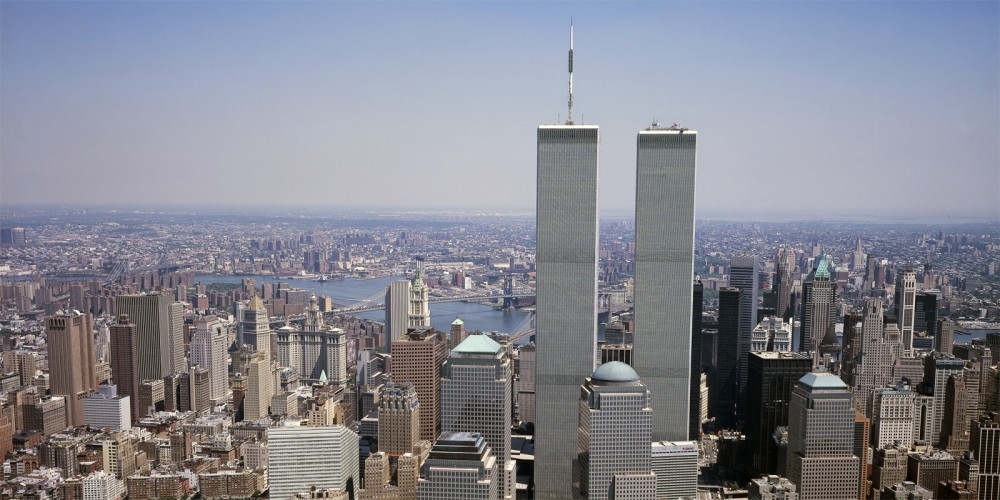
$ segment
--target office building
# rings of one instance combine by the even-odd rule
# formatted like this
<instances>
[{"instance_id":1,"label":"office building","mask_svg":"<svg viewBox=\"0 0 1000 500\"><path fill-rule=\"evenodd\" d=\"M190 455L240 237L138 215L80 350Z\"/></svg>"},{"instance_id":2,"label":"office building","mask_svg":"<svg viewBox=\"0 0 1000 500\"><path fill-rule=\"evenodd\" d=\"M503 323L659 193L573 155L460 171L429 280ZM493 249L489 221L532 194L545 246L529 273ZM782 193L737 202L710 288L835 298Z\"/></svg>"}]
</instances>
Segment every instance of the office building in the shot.
<instances>
[{"instance_id":1,"label":"office building","mask_svg":"<svg viewBox=\"0 0 1000 500\"><path fill-rule=\"evenodd\" d=\"M119 500L125 497L124 482L113 475L108 473L103 470L99 470L91 473L82 479L82 496L83 500Z\"/></svg>"},{"instance_id":2,"label":"office building","mask_svg":"<svg viewBox=\"0 0 1000 500\"><path fill-rule=\"evenodd\" d=\"M849 387L838 377L828 372L808 373L800 379L792 392L789 413L787 463L789 479L799 487L799 497L803 500L845 500L858 498L860 459L853 453L855 412Z\"/></svg>"},{"instance_id":3,"label":"office building","mask_svg":"<svg viewBox=\"0 0 1000 500\"><path fill-rule=\"evenodd\" d=\"M209 382L207 398L215 403L224 402L228 394L228 334L223 328L223 323L216 316L208 316L197 319L196 324L196 330L191 339L190 348L190 362L192 367L197 366L208 370Z\"/></svg>"},{"instance_id":4,"label":"office building","mask_svg":"<svg viewBox=\"0 0 1000 500\"><path fill-rule=\"evenodd\" d=\"M794 317L794 305L792 301L792 289L793 283L791 272L794 267L793 261L795 253L785 248L781 248L778 253L775 260L775 282L773 288L776 294L776 314L784 319L789 320Z\"/></svg>"},{"instance_id":5,"label":"office building","mask_svg":"<svg viewBox=\"0 0 1000 500\"><path fill-rule=\"evenodd\" d=\"M749 500L798 500L798 495L796 491L796 485L786 478L775 475L767 475L750 481L748 496Z\"/></svg>"},{"instance_id":6,"label":"office building","mask_svg":"<svg viewBox=\"0 0 1000 500\"><path fill-rule=\"evenodd\" d=\"M240 322L243 343L251 346L256 350L265 353L266 358L271 359L272 343L272 331L270 325L266 307L260 297L255 293L242 311L241 324Z\"/></svg>"},{"instance_id":7,"label":"office building","mask_svg":"<svg viewBox=\"0 0 1000 500\"><path fill-rule=\"evenodd\" d=\"M812 366L811 358L807 354L796 352L753 352L749 354L748 369L748 417L745 429L749 469L752 476L783 473L778 468L780 450L773 438L776 428L788 426L789 403L792 390L803 376L811 372Z\"/></svg>"},{"instance_id":8,"label":"office building","mask_svg":"<svg viewBox=\"0 0 1000 500\"><path fill-rule=\"evenodd\" d=\"M86 394L96 390L98 382L95 367L96 363L93 344L93 317L89 314L85 315L76 310L54 315L46 321L46 338L48 357L50 392L53 396L65 396L68 426L84 425L83 400Z\"/></svg>"},{"instance_id":9,"label":"office building","mask_svg":"<svg viewBox=\"0 0 1000 500\"><path fill-rule=\"evenodd\" d=\"M424 270L424 257L416 257L417 268L413 279L409 288L409 304L407 326L407 330L412 329L425 329L431 327L430 316L430 310L428 296L428 288L423 280Z\"/></svg>"},{"instance_id":10,"label":"office building","mask_svg":"<svg viewBox=\"0 0 1000 500\"><path fill-rule=\"evenodd\" d=\"M390 382L384 385L381 392L378 415L378 450L396 457L412 451L414 446L420 440L420 403L415 386L411 383L394 384Z\"/></svg>"},{"instance_id":11,"label":"office building","mask_svg":"<svg viewBox=\"0 0 1000 500\"><path fill-rule=\"evenodd\" d=\"M894 304L896 317L901 333L904 351L909 352L913 349L914 324L915 314L916 288L916 279L914 271L910 268L906 268L897 273L895 288Z\"/></svg>"},{"instance_id":12,"label":"office building","mask_svg":"<svg viewBox=\"0 0 1000 500\"><path fill-rule=\"evenodd\" d=\"M948 354L933 353L924 358L925 368L924 385L932 387L933 405L933 415L930 422L930 430L929 441L936 446L941 447L941 435L942 423L944 419L948 380L952 375L962 376L965 368L965 361Z\"/></svg>"},{"instance_id":13,"label":"office building","mask_svg":"<svg viewBox=\"0 0 1000 500\"><path fill-rule=\"evenodd\" d=\"M922 290L915 293L914 322L914 336L917 338L923 338L929 341L936 337L937 312L938 299L940 292L936 290Z\"/></svg>"},{"instance_id":14,"label":"office building","mask_svg":"<svg viewBox=\"0 0 1000 500\"><path fill-rule=\"evenodd\" d=\"M882 302L878 299L868 299L862 312L860 361L855 362L852 384L855 399L859 408L866 408L872 391L876 388L894 385L893 366L902 353L902 342L896 323L885 321Z\"/></svg>"},{"instance_id":15,"label":"office building","mask_svg":"<svg viewBox=\"0 0 1000 500\"><path fill-rule=\"evenodd\" d=\"M423 464L417 486L417 499L422 500L493 500L500 497L497 462L483 436L477 433L459 433L443 432L435 442Z\"/></svg>"},{"instance_id":16,"label":"office building","mask_svg":"<svg viewBox=\"0 0 1000 500\"><path fill-rule=\"evenodd\" d=\"M447 356L446 341L443 335L431 329L411 329L402 337L393 340L391 350L392 381L397 384L409 382L415 386L420 405L420 439L433 442L437 435L440 427L440 406L441 368Z\"/></svg>"},{"instance_id":17,"label":"office building","mask_svg":"<svg viewBox=\"0 0 1000 500\"><path fill-rule=\"evenodd\" d=\"M739 322L741 307L741 291L737 288L725 287L719 290L717 367L712 374L710 389L710 405L713 410L709 413L716 418L716 428L731 429L736 428L736 420L735 415L738 384L738 367L737 348L739 332Z\"/></svg>"},{"instance_id":18,"label":"office building","mask_svg":"<svg viewBox=\"0 0 1000 500\"><path fill-rule=\"evenodd\" d=\"M802 309L800 317L800 337L799 350L805 352L818 351L821 342L829 326L835 323L836 319L835 308L835 284L831 279L830 265L825 254L821 254L816 266L804 281L802 287Z\"/></svg>"},{"instance_id":19,"label":"office building","mask_svg":"<svg viewBox=\"0 0 1000 500\"><path fill-rule=\"evenodd\" d=\"M68 413L67 408L67 396L45 396L39 398L33 403L22 406L24 429L30 431L34 430L42 432L46 436L65 430L69 426L67 422Z\"/></svg>"},{"instance_id":20,"label":"office building","mask_svg":"<svg viewBox=\"0 0 1000 500\"><path fill-rule=\"evenodd\" d=\"M895 445L908 448L912 446L914 441L914 427L915 395L908 386L902 385L898 386L877 388L872 391L869 408L866 413L871 416L872 424L872 433L871 440L874 448L884 448Z\"/></svg>"},{"instance_id":21,"label":"office building","mask_svg":"<svg viewBox=\"0 0 1000 500\"><path fill-rule=\"evenodd\" d=\"M750 256L736 256L731 259L730 270L730 286L741 289L739 329L737 347L738 379L737 398L737 420L740 425L745 424L747 415L747 396L746 392L748 355L751 349L753 330L758 325L757 314L758 301L757 282L757 269L758 259L756 255Z\"/></svg>"},{"instance_id":22,"label":"office building","mask_svg":"<svg viewBox=\"0 0 1000 500\"><path fill-rule=\"evenodd\" d=\"M131 322L135 325L136 335L137 366L140 380L149 380L158 379L176 373L183 373L187 371L184 356L183 333L183 303L174 302L167 294L139 294L137 295L117 295L116 300L116 313L120 315L128 315Z\"/></svg>"},{"instance_id":23,"label":"office building","mask_svg":"<svg viewBox=\"0 0 1000 500\"><path fill-rule=\"evenodd\" d=\"M246 366L248 383L244 403L244 420L256 420L268 417L271 398L276 392L273 386L273 379L270 362L264 352L254 351Z\"/></svg>"},{"instance_id":24,"label":"office building","mask_svg":"<svg viewBox=\"0 0 1000 500\"><path fill-rule=\"evenodd\" d=\"M309 301L305 321L301 329L285 326L275 330L276 358L280 366L294 368L304 379L319 380L324 374L329 384L342 385L347 382L346 365L346 345L343 330L325 325L322 312L319 308L317 297L312 296Z\"/></svg>"},{"instance_id":25,"label":"office building","mask_svg":"<svg viewBox=\"0 0 1000 500\"><path fill-rule=\"evenodd\" d=\"M910 448L903 446L894 446L885 448L875 448L874 452L871 478L870 497L874 499L880 498L881 492L886 488L902 482L906 479L908 454Z\"/></svg>"},{"instance_id":26,"label":"office building","mask_svg":"<svg viewBox=\"0 0 1000 500\"><path fill-rule=\"evenodd\" d=\"M859 500L865 500L867 496L868 482L868 467L870 436L870 427L871 421L863 413L855 409L853 451L854 455L859 458L858 493Z\"/></svg>"},{"instance_id":27,"label":"office building","mask_svg":"<svg viewBox=\"0 0 1000 500\"><path fill-rule=\"evenodd\" d=\"M137 342L135 326L130 320L128 316L123 314L118 317L117 323L109 326L110 348L110 362L112 374L112 383L116 385L118 393L130 398L132 408L130 410L133 420L147 415L147 408L140 408L139 402L139 390L140 382L137 361Z\"/></svg>"},{"instance_id":28,"label":"office building","mask_svg":"<svg viewBox=\"0 0 1000 500\"><path fill-rule=\"evenodd\" d=\"M615 498L613 484L617 475L648 474L651 470L651 431L653 410L650 405L650 391L646 388L633 368L621 362L611 362L600 366L584 383L580 392L579 419L579 494L593 500Z\"/></svg>"},{"instance_id":29,"label":"office building","mask_svg":"<svg viewBox=\"0 0 1000 500\"><path fill-rule=\"evenodd\" d=\"M780 317L775 316L773 317L764 317L752 332L750 352L763 352L767 351L778 352L786 352L791 351L792 341L792 325L783 321Z\"/></svg>"},{"instance_id":30,"label":"office building","mask_svg":"<svg viewBox=\"0 0 1000 500\"><path fill-rule=\"evenodd\" d=\"M954 333L955 323L949 318L945 317L937 320L935 343L935 350L944 354L952 354L954 343Z\"/></svg>"},{"instance_id":31,"label":"office building","mask_svg":"<svg viewBox=\"0 0 1000 500\"><path fill-rule=\"evenodd\" d=\"M503 347L486 335L479 334L470 336L452 350L442 370L441 387L441 432L480 432L496 458L501 495L514 498L515 472L510 450L512 415L512 363Z\"/></svg>"},{"instance_id":32,"label":"office building","mask_svg":"<svg viewBox=\"0 0 1000 500\"><path fill-rule=\"evenodd\" d=\"M92 394L83 399L84 424L95 429L107 428L114 431L127 430L132 428L130 396L119 396L112 391L110 392Z\"/></svg>"},{"instance_id":33,"label":"office building","mask_svg":"<svg viewBox=\"0 0 1000 500\"><path fill-rule=\"evenodd\" d=\"M410 293L410 280L397 280L389 283L384 300L385 305L384 309L385 315L385 332L384 345L386 349L390 349L393 340L402 336L406 333L409 321Z\"/></svg>"},{"instance_id":34,"label":"office building","mask_svg":"<svg viewBox=\"0 0 1000 500\"><path fill-rule=\"evenodd\" d=\"M536 364L536 464L535 471L536 499L564 499L571 495L572 469L577 450L577 432L574 426L564 424L577 420L579 385L593 372L597 337L596 308L597 292L598 216L597 209L599 130L597 126L568 124L564 125L541 125L537 130L536 287L536 356L545 362ZM690 275L684 281L690 283Z\"/></svg>"},{"instance_id":35,"label":"office building","mask_svg":"<svg viewBox=\"0 0 1000 500\"><path fill-rule=\"evenodd\" d=\"M909 453L907 464L907 480L931 491L937 491L938 482L958 479L958 459L948 453L941 451L934 451L926 453Z\"/></svg>"},{"instance_id":36,"label":"office building","mask_svg":"<svg viewBox=\"0 0 1000 500\"><path fill-rule=\"evenodd\" d=\"M652 442L650 467L656 478L656 487L655 498L672 500L676 499L693 500L697 498L697 488L699 468L698 459L698 443L693 441L675 442L660 442Z\"/></svg>"},{"instance_id":37,"label":"office building","mask_svg":"<svg viewBox=\"0 0 1000 500\"><path fill-rule=\"evenodd\" d=\"M452 349L463 341L468 336L463 321L457 316L456 319L452 322L448 340L448 349Z\"/></svg>"},{"instance_id":38,"label":"office building","mask_svg":"<svg viewBox=\"0 0 1000 500\"><path fill-rule=\"evenodd\" d=\"M691 337L691 347L689 379L689 427L688 432L690 439L696 439L701 431L701 424L707 417L707 403L707 389L703 398L702 391L702 380L705 375L702 365L702 320L704 293L704 287L700 280L695 279L693 286ZM705 412L701 410L705 405Z\"/></svg>"},{"instance_id":39,"label":"office building","mask_svg":"<svg viewBox=\"0 0 1000 500\"><path fill-rule=\"evenodd\" d=\"M517 378L514 384L516 395L516 401L518 413L518 417L521 422L535 422L535 376L536 348L533 341L520 346L517 350Z\"/></svg>"},{"instance_id":40,"label":"office building","mask_svg":"<svg viewBox=\"0 0 1000 500\"><path fill-rule=\"evenodd\" d=\"M969 393L966 386L966 378L961 375L952 375L948 378L944 403L945 409L941 426L940 447L957 457L968 450L970 441L969 430L970 418L974 418L976 414L967 412Z\"/></svg>"},{"instance_id":41,"label":"office building","mask_svg":"<svg viewBox=\"0 0 1000 500\"><path fill-rule=\"evenodd\" d=\"M346 491L353 496L356 488L360 488L358 435L344 426L302 426L298 420L287 420L283 425L267 428L268 452L268 478L270 498L286 499L297 493L308 492L313 488Z\"/></svg>"},{"instance_id":42,"label":"office building","mask_svg":"<svg viewBox=\"0 0 1000 500\"><path fill-rule=\"evenodd\" d=\"M973 421L970 436L970 449L979 463L977 482L977 489L980 499L1000 498L1000 413L990 412Z\"/></svg>"},{"instance_id":43,"label":"office building","mask_svg":"<svg viewBox=\"0 0 1000 500\"><path fill-rule=\"evenodd\" d=\"M694 223L697 132L676 127L661 129L655 124L639 133L637 139L635 273L634 297L635 315L634 365L652 394L654 411L653 438L659 440L682 441L688 439L691 384L691 340L690 335L693 294L691 282L693 275Z\"/></svg>"}]
</instances>

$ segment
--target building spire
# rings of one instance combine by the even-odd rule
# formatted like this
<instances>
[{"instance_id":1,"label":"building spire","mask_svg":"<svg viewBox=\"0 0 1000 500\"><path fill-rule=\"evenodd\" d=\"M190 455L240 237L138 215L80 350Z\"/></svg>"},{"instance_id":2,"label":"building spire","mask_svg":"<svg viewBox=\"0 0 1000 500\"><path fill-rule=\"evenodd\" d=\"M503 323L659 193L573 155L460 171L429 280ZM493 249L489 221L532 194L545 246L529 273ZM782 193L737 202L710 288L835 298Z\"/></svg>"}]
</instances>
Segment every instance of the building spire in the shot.
<instances>
[{"instance_id":1,"label":"building spire","mask_svg":"<svg viewBox=\"0 0 1000 500\"><path fill-rule=\"evenodd\" d=\"M568 70L569 74L568 83L568 112L566 124L569 125L574 125L573 114L573 22L571 17L570 34L570 46L568 54Z\"/></svg>"}]
</instances>

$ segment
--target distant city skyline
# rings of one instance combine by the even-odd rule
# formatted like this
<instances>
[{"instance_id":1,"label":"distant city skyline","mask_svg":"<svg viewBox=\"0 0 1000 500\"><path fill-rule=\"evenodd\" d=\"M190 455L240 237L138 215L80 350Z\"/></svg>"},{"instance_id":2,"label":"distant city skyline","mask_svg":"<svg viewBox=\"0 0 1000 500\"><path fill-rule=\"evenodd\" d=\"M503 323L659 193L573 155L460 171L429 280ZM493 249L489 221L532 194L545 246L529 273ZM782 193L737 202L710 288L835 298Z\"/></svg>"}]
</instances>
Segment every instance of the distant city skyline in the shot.
<instances>
[{"instance_id":1,"label":"distant city skyline","mask_svg":"<svg viewBox=\"0 0 1000 500\"><path fill-rule=\"evenodd\" d=\"M379 209L532 211L535 203L535 131L538 123L558 123L566 118L566 55L569 19L575 23L575 117L578 123L601 124L600 214L629 213L635 197L635 132L655 120L699 130L696 217L780 215L784 218L856 215L997 217L1000 180L1000 7L996 2L648 3L435 3L5 2L0 4L0 206L4 211L21 204L156 206L274 205Z\"/></svg>"}]
</instances>

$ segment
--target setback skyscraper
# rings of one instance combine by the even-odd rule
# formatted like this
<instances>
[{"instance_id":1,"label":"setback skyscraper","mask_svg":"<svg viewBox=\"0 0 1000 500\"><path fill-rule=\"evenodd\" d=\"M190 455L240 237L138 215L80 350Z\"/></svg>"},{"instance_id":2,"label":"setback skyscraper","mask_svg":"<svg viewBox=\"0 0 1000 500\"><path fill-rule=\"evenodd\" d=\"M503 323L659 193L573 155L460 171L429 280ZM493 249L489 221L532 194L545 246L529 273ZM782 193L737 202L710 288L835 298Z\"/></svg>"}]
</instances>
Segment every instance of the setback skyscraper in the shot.
<instances>
[{"instance_id":1,"label":"setback skyscraper","mask_svg":"<svg viewBox=\"0 0 1000 500\"><path fill-rule=\"evenodd\" d=\"M694 202L697 132L677 127L662 129L655 125L639 133L637 140L637 156L635 282L635 315L634 366L653 395L653 440L682 441L688 438L691 349L693 253L694 237Z\"/></svg>"}]
</instances>

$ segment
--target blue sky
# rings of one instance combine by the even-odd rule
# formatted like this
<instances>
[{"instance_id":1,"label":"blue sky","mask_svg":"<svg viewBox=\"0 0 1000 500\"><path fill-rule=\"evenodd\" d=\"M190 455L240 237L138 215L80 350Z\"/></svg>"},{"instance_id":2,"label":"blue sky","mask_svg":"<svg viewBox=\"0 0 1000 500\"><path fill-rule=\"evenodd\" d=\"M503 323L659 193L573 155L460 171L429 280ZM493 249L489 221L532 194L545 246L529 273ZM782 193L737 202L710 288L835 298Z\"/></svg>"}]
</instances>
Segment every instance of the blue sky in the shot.
<instances>
[{"instance_id":1,"label":"blue sky","mask_svg":"<svg viewBox=\"0 0 1000 500\"><path fill-rule=\"evenodd\" d=\"M535 126L565 118L568 20L576 25L575 116L601 127L601 205L606 210L629 210L634 202L635 134L655 119L699 130L698 213L849 214L865 213L998 216L1000 210L1000 14L997 2L500 2L1 2L0 9L0 203L325 205L379 208L483 208L534 209Z\"/></svg>"}]
</instances>

